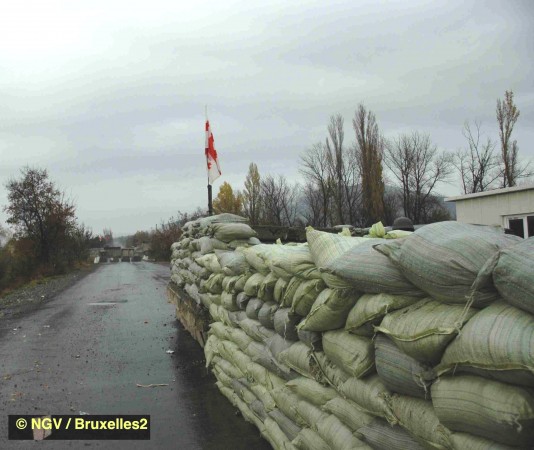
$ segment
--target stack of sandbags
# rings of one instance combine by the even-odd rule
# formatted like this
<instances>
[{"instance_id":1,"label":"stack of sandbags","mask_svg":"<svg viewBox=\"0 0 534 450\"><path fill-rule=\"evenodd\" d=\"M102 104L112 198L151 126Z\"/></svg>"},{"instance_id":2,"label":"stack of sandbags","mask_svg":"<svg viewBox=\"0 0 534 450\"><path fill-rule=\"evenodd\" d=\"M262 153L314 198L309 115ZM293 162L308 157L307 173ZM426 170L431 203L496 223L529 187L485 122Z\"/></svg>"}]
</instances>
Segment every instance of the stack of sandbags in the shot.
<instances>
[{"instance_id":1,"label":"stack of sandbags","mask_svg":"<svg viewBox=\"0 0 534 450\"><path fill-rule=\"evenodd\" d=\"M399 240L351 237L307 230L307 244L259 245L214 250L209 258L194 261L212 274L199 285L201 301L208 306L214 322L205 348L207 364L212 368L222 393L258 428L274 448L324 449L353 448L400 449L436 448L457 449L527 448L532 436L533 405L532 401L534 321L530 314L511 305L533 305L531 281L534 277L531 244L486 228L447 222L431 225ZM518 293L506 292L505 303L500 298L511 284L498 281L510 276L511 266ZM222 229L209 225L210 240ZM235 239L235 234L226 234L223 239Z\"/></svg>"},{"instance_id":2,"label":"stack of sandbags","mask_svg":"<svg viewBox=\"0 0 534 450\"><path fill-rule=\"evenodd\" d=\"M507 264L519 254L523 256L517 276L517 285L528 285L525 279L534 277L534 254L525 250L529 244L515 237L505 235L491 228L448 222L425 226L406 239L377 246L377 250L390 257L405 277L430 296L411 305L385 315L380 324L373 329L381 334L375 339L377 372L394 394L387 400L399 423L413 435L433 444L455 449L531 447L534 440L534 390L534 316L506 303L500 298L498 284L490 281L510 273ZM408 423L423 404L430 405L436 420L434 429L442 431L440 443L434 435L425 435L432 427L417 430ZM514 283L506 282L503 287L514 299L530 297L523 289L515 289ZM411 358L411 363L401 362L399 354ZM412 385L402 382L402 378L412 379ZM413 402L417 396L419 404Z\"/></svg>"},{"instance_id":3,"label":"stack of sandbags","mask_svg":"<svg viewBox=\"0 0 534 450\"><path fill-rule=\"evenodd\" d=\"M171 245L171 281L184 290L198 303L203 303L208 309L213 296L201 294L220 294L219 289L212 286L217 285L218 279L214 276L221 273L221 267L215 254L216 250L223 250L232 252L237 247L256 245L260 241L255 237L256 233L246 223L247 219L227 213L199 219L186 223L183 228L181 240ZM206 284L213 288L214 292L207 288Z\"/></svg>"}]
</instances>

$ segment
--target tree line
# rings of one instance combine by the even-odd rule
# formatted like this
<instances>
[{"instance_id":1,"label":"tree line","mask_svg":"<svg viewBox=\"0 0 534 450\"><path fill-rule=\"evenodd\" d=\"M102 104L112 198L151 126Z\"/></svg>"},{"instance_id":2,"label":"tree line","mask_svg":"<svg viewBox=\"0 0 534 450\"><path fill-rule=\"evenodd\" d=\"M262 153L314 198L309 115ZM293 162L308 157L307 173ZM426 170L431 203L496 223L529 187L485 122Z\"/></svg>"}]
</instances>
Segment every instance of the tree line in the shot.
<instances>
[{"instance_id":1,"label":"tree line","mask_svg":"<svg viewBox=\"0 0 534 450\"><path fill-rule=\"evenodd\" d=\"M243 190L234 191L229 183L223 183L214 202L215 213L228 212L246 215L252 224L299 226L306 224L325 227L340 224L367 226L379 221L389 224L400 215L410 218L415 223L426 223L449 219L449 214L440 200L437 189L441 183L451 183L454 172L459 176L463 193L468 194L503 187L514 187L519 181L532 175L530 164L519 161L517 141L512 139L512 132L520 113L513 100L513 91L506 91L504 100L497 99L496 116L500 139L498 152L496 142L482 134L480 123L465 121L463 133L468 146L455 152L440 151L428 135L417 131L402 134L387 140L380 131L375 114L362 104L358 105L352 120L354 142L346 144L344 118L339 114L331 116L324 141L316 142L299 157L299 170L304 180L304 185L292 184L283 176L266 175L261 177L256 163L250 163Z\"/></svg>"},{"instance_id":2,"label":"tree line","mask_svg":"<svg viewBox=\"0 0 534 450\"><path fill-rule=\"evenodd\" d=\"M77 221L75 204L50 180L48 173L45 169L26 167L21 170L20 177L9 180L6 185L8 204L3 208L8 217L6 222L11 226L12 232L0 227L0 291L21 284L30 279L40 276L55 275L65 273L68 269L86 261L89 255L89 248L99 241L84 224Z\"/></svg>"}]
</instances>

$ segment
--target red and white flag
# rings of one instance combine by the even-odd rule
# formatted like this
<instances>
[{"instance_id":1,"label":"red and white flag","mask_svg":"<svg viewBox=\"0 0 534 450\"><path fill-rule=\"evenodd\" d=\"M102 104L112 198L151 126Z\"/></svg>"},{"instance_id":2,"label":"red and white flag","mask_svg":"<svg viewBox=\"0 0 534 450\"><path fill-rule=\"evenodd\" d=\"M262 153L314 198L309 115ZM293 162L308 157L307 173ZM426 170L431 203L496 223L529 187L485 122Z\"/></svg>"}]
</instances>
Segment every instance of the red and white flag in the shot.
<instances>
[{"instance_id":1,"label":"red and white flag","mask_svg":"<svg viewBox=\"0 0 534 450\"><path fill-rule=\"evenodd\" d=\"M218 178L221 174L217 153L214 147L214 139L212 135L208 119L205 126L206 133L205 152L207 165L208 177L209 184L213 184L211 183Z\"/></svg>"}]
</instances>

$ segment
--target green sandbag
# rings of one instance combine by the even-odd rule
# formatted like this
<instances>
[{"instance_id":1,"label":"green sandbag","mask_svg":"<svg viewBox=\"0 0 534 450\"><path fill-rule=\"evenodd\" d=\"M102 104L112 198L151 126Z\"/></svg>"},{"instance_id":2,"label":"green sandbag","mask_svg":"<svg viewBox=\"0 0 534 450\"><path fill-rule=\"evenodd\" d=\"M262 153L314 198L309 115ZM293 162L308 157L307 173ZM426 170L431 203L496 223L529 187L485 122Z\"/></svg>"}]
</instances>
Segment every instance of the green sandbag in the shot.
<instances>
[{"instance_id":1,"label":"green sandbag","mask_svg":"<svg viewBox=\"0 0 534 450\"><path fill-rule=\"evenodd\" d=\"M493 270L493 283L505 301L514 306L530 313L534 315L534 237L531 237L499 252L498 259Z\"/></svg>"},{"instance_id":2,"label":"green sandbag","mask_svg":"<svg viewBox=\"0 0 534 450\"><path fill-rule=\"evenodd\" d=\"M258 272L266 276L270 271L269 260L274 252L278 251L278 245L266 244L261 244L251 247L247 248L242 251L249 265L255 269Z\"/></svg>"},{"instance_id":3,"label":"green sandbag","mask_svg":"<svg viewBox=\"0 0 534 450\"><path fill-rule=\"evenodd\" d=\"M308 315L314 303L321 291L323 291L326 287L323 281L320 279L318 280L310 280L302 282L298 287L294 293L291 306L291 310L297 314L304 316Z\"/></svg>"},{"instance_id":4,"label":"green sandbag","mask_svg":"<svg viewBox=\"0 0 534 450\"><path fill-rule=\"evenodd\" d=\"M425 447L422 446L400 426L396 425L393 426L380 419L375 419L374 421L364 426L358 430L358 433L363 436L363 440L376 450L424 450Z\"/></svg>"},{"instance_id":5,"label":"green sandbag","mask_svg":"<svg viewBox=\"0 0 534 450\"><path fill-rule=\"evenodd\" d=\"M297 332L299 340L307 345L310 349L315 350L322 350L322 333L313 331L306 331L298 328Z\"/></svg>"},{"instance_id":6,"label":"green sandbag","mask_svg":"<svg viewBox=\"0 0 534 450\"><path fill-rule=\"evenodd\" d=\"M274 315L274 327L276 332L285 339L294 341L298 341L298 336L296 326L301 321L301 317L291 312L289 308L279 308Z\"/></svg>"},{"instance_id":7,"label":"green sandbag","mask_svg":"<svg viewBox=\"0 0 534 450\"><path fill-rule=\"evenodd\" d=\"M274 400L271 395L269 390L265 387L259 384L252 383L249 388L254 394L263 404L267 412L274 410L276 407Z\"/></svg>"},{"instance_id":8,"label":"green sandbag","mask_svg":"<svg viewBox=\"0 0 534 450\"><path fill-rule=\"evenodd\" d=\"M477 436L471 435L467 433L452 433L451 438L452 450L511 450L518 449L515 447L511 447Z\"/></svg>"},{"instance_id":9,"label":"green sandbag","mask_svg":"<svg viewBox=\"0 0 534 450\"><path fill-rule=\"evenodd\" d=\"M264 302L256 298L253 298L248 301L246 309L246 314L249 319L256 320L258 319L258 314Z\"/></svg>"},{"instance_id":10,"label":"green sandbag","mask_svg":"<svg viewBox=\"0 0 534 450\"><path fill-rule=\"evenodd\" d=\"M315 381L307 378L300 377L298 378L287 382L286 385L289 389L300 397L317 406L323 406L325 403L338 395L333 388L323 386Z\"/></svg>"},{"instance_id":11,"label":"green sandbag","mask_svg":"<svg viewBox=\"0 0 534 450\"><path fill-rule=\"evenodd\" d=\"M211 334L215 334L216 335L218 339L227 340L229 340L229 336L228 332L233 329L231 328L226 326L220 322L214 322L210 324L210 330L209 332L211 336Z\"/></svg>"},{"instance_id":12,"label":"green sandbag","mask_svg":"<svg viewBox=\"0 0 534 450\"><path fill-rule=\"evenodd\" d=\"M323 333L323 350L327 357L335 364L348 374L357 378L362 377L371 371L374 367L374 348L371 339L364 337L356 336L342 330L332 331Z\"/></svg>"},{"instance_id":13,"label":"green sandbag","mask_svg":"<svg viewBox=\"0 0 534 450\"><path fill-rule=\"evenodd\" d=\"M398 265L404 276L414 284L434 298L444 303L465 304L477 275L489 259L493 257L499 250L514 244L520 239L515 236L506 235L492 227L472 225L453 221L435 223L422 227L405 239L395 240L375 246L376 249L387 256ZM488 285L477 292L473 298L474 306L486 306L498 298L498 293L494 286Z\"/></svg>"},{"instance_id":14,"label":"green sandbag","mask_svg":"<svg viewBox=\"0 0 534 450\"><path fill-rule=\"evenodd\" d=\"M321 268L321 271L340 277L351 287L359 291L367 293L387 293L401 295L408 295L420 297L424 297L425 294L405 277L399 269L388 257L381 253L376 251L373 246L382 242L380 239L367 239L364 243L351 248L337 258L331 261L325 266Z\"/></svg>"},{"instance_id":15,"label":"green sandbag","mask_svg":"<svg viewBox=\"0 0 534 450\"><path fill-rule=\"evenodd\" d=\"M306 228L306 237L313 261L318 268L323 268L330 262L345 253L348 249L361 244L367 240L367 239L355 237L349 237L337 234L318 231L310 227Z\"/></svg>"},{"instance_id":16,"label":"green sandbag","mask_svg":"<svg viewBox=\"0 0 534 450\"><path fill-rule=\"evenodd\" d=\"M196 263L205 268L212 273L218 273L222 271L222 267L221 267L217 258L215 254L211 253L209 254L205 254L200 257L195 259Z\"/></svg>"},{"instance_id":17,"label":"green sandbag","mask_svg":"<svg viewBox=\"0 0 534 450\"><path fill-rule=\"evenodd\" d=\"M221 294L223 290L222 283L225 277L223 273L220 273L216 274L212 274L208 279L206 283L206 288L210 293L215 294Z\"/></svg>"},{"instance_id":18,"label":"green sandbag","mask_svg":"<svg viewBox=\"0 0 534 450\"><path fill-rule=\"evenodd\" d=\"M245 274L236 276L231 278L229 282L227 287L227 291L236 294L242 293L246 284L246 283L251 276L250 272Z\"/></svg>"},{"instance_id":19,"label":"green sandbag","mask_svg":"<svg viewBox=\"0 0 534 450\"><path fill-rule=\"evenodd\" d=\"M493 378L509 383L534 387L534 360L532 356L534 352L534 316L501 300L475 314L464 327L461 333L447 348L437 369L440 374L450 371L470 369L483 376Z\"/></svg>"},{"instance_id":20,"label":"green sandbag","mask_svg":"<svg viewBox=\"0 0 534 450\"><path fill-rule=\"evenodd\" d=\"M305 400L298 400L296 405L294 409L297 415L299 423L304 424L301 426L315 427L316 423L323 418L327 416L326 412L322 410L322 408L315 405Z\"/></svg>"},{"instance_id":21,"label":"green sandbag","mask_svg":"<svg viewBox=\"0 0 534 450\"><path fill-rule=\"evenodd\" d=\"M236 344L240 349L242 351L246 353L245 350L253 340L253 339L246 334L242 329L236 328L227 328L227 334L228 338L227 339Z\"/></svg>"},{"instance_id":22,"label":"green sandbag","mask_svg":"<svg viewBox=\"0 0 534 450\"><path fill-rule=\"evenodd\" d=\"M379 417L386 418L390 423L395 423L396 419L385 399L385 398L391 394L378 375L375 374L362 379L351 377L338 388L339 392L343 395L357 404L363 411Z\"/></svg>"},{"instance_id":23,"label":"green sandbag","mask_svg":"<svg viewBox=\"0 0 534 450\"><path fill-rule=\"evenodd\" d=\"M315 301L309 314L299 325L299 329L310 331L325 331L338 329L342 327L345 323L349 312L359 298L359 293L349 290L325 289L319 295Z\"/></svg>"},{"instance_id":24,"label":"green sandbag","mask_svg":"<svg viewBox=\"0 0 534 450\"><path fill-rule=\"evenodd\" d=\"M298 277L294 277L289 280L286 288L281 302L281 306L287 307L291 307L293 302L294 296L301 284L302 284L306 281L303 279Z\"/></svg>"},{"instance_id":25,"label":"green sandbag","mask_svg":"<svg viewBox=\"0 0 534 450\"><path fill-rule=\"evenodd\" d=\"M434 364L439 362L449 342L454 339L464 323L470 319L477 311L473 309L465 311L463 305L447 305L427 298L405 308L386 314L380 325L374 330L388 335L403 352L419 361Z\"/></svg>"},{"instance_id":26,"label":"green sandbag","mask_svg":"<svg viewBox=\"0 0 534 450\"><path fill-rule=\"evenodd\" d=\"M264 421L264 428L262 434L273 447L276 450L294 450L295 448L291 442L289 441L287 437L274 420L269 417Z\"/></svg>"},{"instance_id":27,"label":"green sandbag","mask_svg":"<svg viewBox=\"0 0 534 450\"><path fill-rule=\"evenodd\" d=\"M239 325L250 337L259 342L264 343L271 337L276 334L275 332L266 328L261 325L259 321L250 319L248 317L241 321Z\"/></svg>"},{"instance_id":28,"label":"green sandbag","mask_svg":"<svg viewBox=\"0 0 534 450\"><path fill-rule=\"evenodd\" d=\"M280 363L284 364L297 372L301 375L315 380L313 373L313 362L310 349L302 342L296 342L288 348L280 353L277 358Z\"/></svg>"},{"instance_id":29,"label":"green sandbag","mask_svg":"<svg viewBox=\"0 0 534 450\"><path fill-rule=\"evenodd\" d=\"M277 276L288 280L294 276L298 276L304 278L309 274L314 272L315 266L307 244L301 244L297 245L287 245L279 246L279 251L273 254L270 263L271 269ZM321 276L315 271L319 277Z\"/></svg>"},{"instance_id":30,"label":"green sandbag","mask_svg":"<svg viewBox=\"0 0 534 450\"><path fill-rule=\"evenodd\" d=\"M312 357L313 361L312 366L312 373L317 381L323 384L333 386L336 390L342 384L350 378L350 375L348 374L338 366L333 363L323 352L313 352Z\"/></svg>"},{"instance_id":31,"label":"green sandbag","mask_svg":"<svg viewBox=\"0 0 534 450\"><path fill-rule=\"evenodd\" d=\"M403 352L389 339L382 335L378 335L375 340L375 363L378 374L386 387L392 391L397 393L425 399L430 399L430 387L436 375L430 366L426 366L420 363L416 360Z\"/></svg>"},{"instance_id":32,"label":"green sandbag","mask_svg":"<svg viewBox=\"0 0 534 450\"><path fill-rule=\"evenodd\" d=\"M261 324L265 327L274 330L274 315L279 308L278 304L272 301L268 301L263 304L261 308L258 312L258 319Z\"/></svg>"},{"instance_id":33,"label":"green sandbag","mask_svg":"<svg viewBox=\"0 0 534 450\"><path fill-rule=\"evenodd\" d=\"M206 367L209 367L211 364L215 355L219 354L218 346L221 340L214 334L210 334L207 339L204 346L204 352L206 363Z\"/></svg>"},{"instance_id":34,"label":"green sandbag","mask_svg":"<svg viewBox=\"0 0 534 450\"><path fill-rule=\"evenodd\" d=\"M242 378L245 374L242 373L238 368L228 361L222 358L214 364L227 375L231 378L236 379Z\"/></svg>"},{"instance_id":35,"label":"green sandbag","mask_svg":"<svg viewBox=\"0 0 534 450\"><path fill-rule=\"evenodd\" d=\"M279 387L273 390L271 394L277 406L285 415L291 419L300 426L306 426L306 422L301 419L297 413L296 409L299 399L297 395L284 385L283 387Z\"/></svg>"},{"instance_id":36,"label":"green sandbag","mask_svg":"<svg viewBox=\"0 0 534 450\"><path fill-rule=\"evenodd\" d=\"M313 260L317 268L320 270L324 268L332 261L336 259L352 247L359 245L368 240L365 238L351 237L318 231L308 227L306 233L308 244ZM348 288L350 286L344 279L326 272L321 272L321 276L328 287L335 288Z\"/></svg>"},{"instance_id":37,"label":"green sandbag","mask_svg":"<svg viewBox=\"0 0 534 450\"><path fill-rule=\"evenodd\" d=\"M236 303L240 310L246 310L246 307L250 298L251 297L247 296L244 292L240 292L242 293L237 294L236 299Z\"/></svg>"},{"instance_id":38,"label":"green sandbag","mask_svg":"<svg viewBox=\"0 0 534 450\"><path fill-rule=\"evenodd\" d=\"M275 421L286 436L291 441L296 438L301 429L297 424L284 414L278 409L274 409L274 410L268 413L268 416Z\"/></svg>"},{"instance_id":39,"label":"green sandbag","mask_svg":"<svg viewBox=\"0 0 534 450\"><path fill-rule=\"evenodd\" d=\"M226 310L231 311L237 311L240 309L239 308L236 301L236 294L229 293L225 291L221 294L221 304Z\"/></svg>"},{"instance_id":40,"label":"green sandbag","mask_svg":"<svg viewBox=\"0 0 534 450\"><path fill-rule=\"evenodd\" d=\"M360 297L349 313L345 326L345 330L358 335L367 336L371 336L375 333L372 325L378 325L386 314L413 304L421 299L414 297L401 295L383 294L365 294Z\"/></svg>"},{"instance_id":41,"label":"green sandbag","mask_svg":"<svg viewBox=\"0 0 534 450\"><path fill-rule=\"evenodd\" d=\"M284 298L285 292L287 288L288 282L281 278L279 279L278 279L275 285L274 291L273 293L274 299L277 303L282 304Z\"/></svg>"},{"instance_id":42,"label":"green sandbag","mask_svg":"<svg viewBox=\"0 0 534 450\"><path fill-rule=\"evenodd\" d=\"M372 448L354 436L349 428L348 428L336 417L330 414L316 423L316 427L319 434L325 442L331 446L331 448L338 450L354 450L359 449L372 450Z\"/></svg>"},{"instance_id":43,"label":"green sandbag","mask_svg":"<svg viewBox=\"0 0 534 450\"><path fill-rule=\"evenodd\" d=\"M293 445L300 450L331 450L331 447L322 439L318 433L308 428L303 428L299 433L296 438L292 441Z\"/></svg>"},{"instance_id":44,"label":"green sandbag","mask_svg":"<svg viewBox=\"0 0 534 450\"><path fill-rule=\"evenodd\" d=\"M275 300L274 295L275 286L278 279L271 271L264 278L262 282L259 287L257 297L266 302Z\"/></svg>"},{"instance_id":45,"label":"green sandbag","mask_svg":"<svg viewBox=\"0 0 534 450\"><path fill-rule=\"evenodd\" d=\"M215 223L210 226L210 230L214 237L219 240L225 242L230 242L234 240L243 239L248 239L257 235L257 233L248 225L244 223Z\"/></svg>"},{"instance_id":46,"label":"green sandbag","mask_svg":"<svg viewBox=\"0 0 534 450\"><path fill-rule=\"evenodd\" d=\"M215 253L222 270L225 275L234 276L243 274L250 270L250 267L245 258L242 252L235 251L215 250Z\"/></svg>"},{"instance_id":47,"label":"green sandbag","mask_svg":"<svg viewBox=\"0 0 534 450\"><path fill-rule=\"evenodd\" d=\"M432 402L437 416L442 424L453 431L470 433L508 445L530 447L534 440L534 390L517 386L514 386L472 375L457 375L452 377L442 377L432 387Z\"/></svg>"},{"instance_id":48,"label":"green sandbag","mask_svg":"<svg viewBox=\"0 0 534 450\"><path fill-rule=\"evenodd\" d=\"M258 293L261 284L264 280L265 276L259 273L256 273L251 276L247 280L244 286L243 290L248 296L252 297L256 297Z\"/></svg>"},{"instance_id":49,"label":"green sandbag","mask_svg":"<svg viewBox=\"0 0 534 450\"><path fill-rule=\"evenodd\" d=\"M374 420L374 417L364 412L354 403L349 400L337 397L327 402L323 407L323 410L337 417L346 426L353 432L357 431L360 428L370 423Z\"/></svg>"},{"instance_id":50,"label":"green sandbag","mask_svg":"<svg viewBox=\"0 0 534 450\"><path fill-rule=\"evenodd\" d=\"M425 446L445 450L451 448L450 436L451 432L444 426L440 422L435 412L431 402L407 396L394 395L389 399L389 403L394 414L399 421L399 424L409 431L410 434Z\"/></svg>"}]
</instances>

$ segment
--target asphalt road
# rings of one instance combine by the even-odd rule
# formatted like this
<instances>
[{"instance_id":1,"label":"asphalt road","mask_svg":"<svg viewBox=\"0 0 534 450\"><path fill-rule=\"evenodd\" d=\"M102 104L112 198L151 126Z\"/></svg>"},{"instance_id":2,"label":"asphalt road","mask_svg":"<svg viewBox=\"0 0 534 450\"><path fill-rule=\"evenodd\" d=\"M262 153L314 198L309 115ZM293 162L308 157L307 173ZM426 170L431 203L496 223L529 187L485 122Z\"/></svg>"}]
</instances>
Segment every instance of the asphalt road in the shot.
<instances>
[{"instance_id":1,"label":"asphalt road","mask_svg":"<svg viewBox=\"0 0 534 450\"><path fill-rule=\"evenodd\" d=\"M47 449L76 448L157 449L269 449L267 442L261 438L257 429L236 415L235 408L217 391L214 378L205 370L202 350L175 320L174 306L166 302L165 291L169 276L169 267L146 262L134 263L109 263L103 265L48 303L18 319L0 320L0 406L2 414L0 421L0 449L42 448ZM7 440L8 414L68 415L82 413L107 415L120 414L149 414L151 418L151 441L57 441L32 442ZM168 384L168 386L144 388L136 384ZM167 354L166 350L175 350L174 354Z\"/></svg>"}]
</instances>

